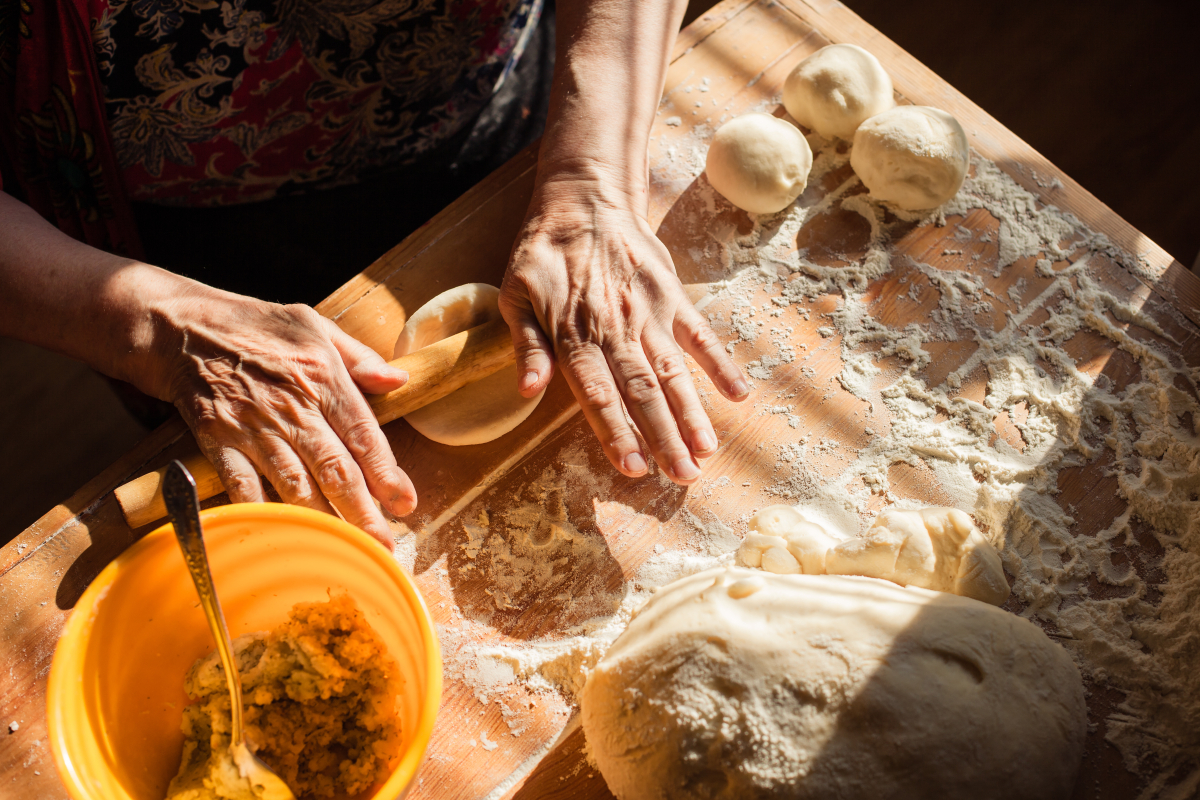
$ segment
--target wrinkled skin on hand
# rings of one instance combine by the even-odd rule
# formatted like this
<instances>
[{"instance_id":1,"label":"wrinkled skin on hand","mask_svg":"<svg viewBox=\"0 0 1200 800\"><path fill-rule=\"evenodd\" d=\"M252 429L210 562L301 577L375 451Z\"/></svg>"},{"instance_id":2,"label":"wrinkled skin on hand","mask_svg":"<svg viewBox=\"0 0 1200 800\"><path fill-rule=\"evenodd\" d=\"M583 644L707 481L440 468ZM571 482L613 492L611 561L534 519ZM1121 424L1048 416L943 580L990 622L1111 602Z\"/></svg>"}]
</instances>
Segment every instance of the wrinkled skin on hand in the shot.
<instances>
[{"instance_id":1,"label":"wrinkled skin on hand","mask_svg":"<svg viewBox=\"0 0 1200 800\"><path fill-rule=\"evenodd\" d=\"M646 457L624 413L626 408L656 460L677 484L692 483L701 473L696 459L714 453L718 442L694 386L684 352L692 356L726 398L739 401L748 394L749 386L707 323L686 296L667 250L640 214L590 197L586 187L568 186L563 193L572 200L554 200L543 187L536 193L501 288L500 309L512 330L517 353L520 393L531 397L548 383L557 362L613 466L628 477L647 473Z\"/></svg>"},{"instance_id":2,"label":"wrinkled skin on hand","mask_svg":"<svg viewBox=\"0 0 1200 800\"><path fill-rule=\"evenodd\" d=\"M200 448L214 465L233 503L264 500L258 469L284 501L343 516L391 549L394 543L386 521L372 496L395 517L410 513L416 506L415 490L398 463L363 393L382 393L402 386L408 376L307 306L274 304L221 292L218 297L175 304L167 318L180 345L165 386L158 393L174 403L194 433Z\"/></svg>"}]
</instances>

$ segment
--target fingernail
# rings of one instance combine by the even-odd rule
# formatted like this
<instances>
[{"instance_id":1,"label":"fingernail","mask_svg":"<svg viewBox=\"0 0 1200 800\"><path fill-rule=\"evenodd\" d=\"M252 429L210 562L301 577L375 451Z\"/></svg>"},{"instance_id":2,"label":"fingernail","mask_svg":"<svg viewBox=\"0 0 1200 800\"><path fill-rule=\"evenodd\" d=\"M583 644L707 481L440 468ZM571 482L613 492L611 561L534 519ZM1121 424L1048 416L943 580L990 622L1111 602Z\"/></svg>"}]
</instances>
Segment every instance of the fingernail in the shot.
<instances>
[{"instance_id":1,"label":"fingernail","mask_svg":"<svg viewBox=\"0 0 1200 800\"><path fill-rule=\"evenodd\" d=\"M744 378L739 378L732 384L732 395L735 397L744 397L750 392L750 388L747 382Z\"/></svg>"},{"instance_id":2,"label":"fingernail","mask_svg":"<svg viewBox=\"0 0 1200 800\"><path fill-rule=\"evenodd\" d=\"M520 388L522 391L526 391L536 384L538 377L538 372L531 370L525 373L522 378Z\"/></svg>"},{"instance_id":3,"label":"fingernail","mask_svg":"<svg viewBox=\"0 0 1200 800\"><path fill-rule=\"evenodd\" d=\"M623 462L624 470L633 475L639 475L647 472L647 465L645 460L640 453L631 453L624 458Z\"/></svg>"},{"instance_id":4,"label":"fingernail","mask_svg":"<svg viewBox=\"0 0 1200 800\"><path fill-rule=\"evenodd\" d=\"M694 461L689 457L684 457L675 462L672 470L675 477L680 480L691 480L699 476L700 470Z\"/></svg>"},{"instance_id":5,"label":"fingernail","mask_svg":"<svg viewBox=\"0 0 1200 800\"><path fill-rule=\"evenodd\" d=\"M706 430L701 430L696 434L695 441L695 445L699 453L707 453L711 452L717 448L718 444L714 434Z\"/></svg>"},{"instance_id":6,"label":"fingernail","mask_svg":"<svg viewBox=\"0 0 1200 800\"><path fill-rule=\"evenodd\" d=\"M409 378L409 374L404 370L390 366L386 369L390 372L392 380L407 382Z\"/></svg>"}]
</instances>

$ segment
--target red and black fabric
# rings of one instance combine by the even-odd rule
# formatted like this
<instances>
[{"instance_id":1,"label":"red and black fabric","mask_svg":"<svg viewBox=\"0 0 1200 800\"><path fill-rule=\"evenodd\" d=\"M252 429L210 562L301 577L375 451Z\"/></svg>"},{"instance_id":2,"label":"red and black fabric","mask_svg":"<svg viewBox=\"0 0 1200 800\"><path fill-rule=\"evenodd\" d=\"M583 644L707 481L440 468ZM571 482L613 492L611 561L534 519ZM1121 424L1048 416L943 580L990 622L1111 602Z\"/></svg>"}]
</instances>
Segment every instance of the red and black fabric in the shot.
<instances>
[{"instance_id":1,"label":"red and black fabric","mask_svg":"<svg viewBox=\"0 0 1200 800\"><path fill-rule=\"evenodd\" d=\"M142 255L129 200L192 207L238 204L349 184L437 155L465 135L514 67L542 8L537 0L0 0L0 162L0 177L14 174L18 187L7 187L68 234L112 252Z\"/></svg>"},{"instance_id":2,"label":"red and black fabric","mask_svg":"<svg viewBox=\"0 0 1200 800\"><path fill-rule=\"evenodd\" d=\"M87 22L87 0L0 0L0 160L6 161L0 173L19 185L1 187L16 195L70 236L99 248L119 254L141 257L140 242L109 134L103 91Z\"/></svg>"},{"instance_id":3,"label":"red and black fabric","mask_svg":"<svg viewBox=\"0 0 1200 800\"><path fill-rule=\"evenodd\" d=\"M117 158L133 200L179 206L223 206L344 185L428 158L468 127L489 101L518 56L528 33L536 24L540 0L93 0L93 34Z\"/></svg>"}]
</instances>

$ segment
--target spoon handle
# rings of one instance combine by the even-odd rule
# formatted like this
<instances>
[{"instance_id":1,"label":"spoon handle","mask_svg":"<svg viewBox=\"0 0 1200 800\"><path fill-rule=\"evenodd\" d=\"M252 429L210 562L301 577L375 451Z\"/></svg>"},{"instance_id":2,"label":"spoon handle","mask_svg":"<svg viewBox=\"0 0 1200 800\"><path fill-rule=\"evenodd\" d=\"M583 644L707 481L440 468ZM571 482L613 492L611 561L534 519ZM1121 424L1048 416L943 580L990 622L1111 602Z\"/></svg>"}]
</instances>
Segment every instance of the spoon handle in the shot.
<instances>
[{"instance_id":1,"label":"spoon handle","mask_svg":"<svg viewBox=\"0 0 1200 800\"><path fill-rule=\"evenodd\" d=\"M233 647L225 620L214 586L199 519L199 503L195 481L180 461L175 459L167 469L163 483L163 493L168 513L187 566L198 593L201 605L216 643L231 698L232 744L236 746L243 742L242 695L240 676L234 662Z\"/></svg>"}]
</instances>

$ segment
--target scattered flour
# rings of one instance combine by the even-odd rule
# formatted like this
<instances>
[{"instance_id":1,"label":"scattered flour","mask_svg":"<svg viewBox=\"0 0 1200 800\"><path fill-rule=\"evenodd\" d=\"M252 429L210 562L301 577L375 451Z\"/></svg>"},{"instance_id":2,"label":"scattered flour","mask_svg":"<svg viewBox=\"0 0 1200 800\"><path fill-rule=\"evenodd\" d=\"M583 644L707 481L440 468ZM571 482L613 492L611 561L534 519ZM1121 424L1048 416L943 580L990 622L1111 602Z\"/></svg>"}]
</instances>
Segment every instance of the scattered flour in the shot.
<instances>
[{"instance_id":1,"label":"scattered flour","mask_svg":"<svg viewBox=\"0 0 1200 800\"><path fill-rule=\"evenodd\" d=\"M709 126L699 125L669 147L652 180L688 188L660 229L686 282L708 285L698 304L753 379L818 383L818 373L806 363L814 351L837 352L841 371L820 376L822 399L848 403L862 423L863 444L853 447L811 432L814 404L783 396L761 401L753 417L778 417L787 427L757 450L775 470L766 488L840 536L852 535L881 508L923 506L892 484L898 465L925 475L947 502L971 513L997 546L1013 583L1013 610L1039 622L1070 651L1092 687L1109 689L1118 699L1106 716L1092 719L1146 783L1142 800L1183 798L1200 783L1200 615L1200 368L1184 363L1170 331L1189 328L1165 306L1150 315L1143 286L1118 286L1114 262L1143 277L1153 271L1071 216L1039 201L993 164L973 153L972 170L956 199L932 213L901 212L870 200L848 166L848 146L809 137L816 156L808 190L789 210L738 222L701 176ZM602 578L620 536L603 536L585 523L604 514L631 520L638 515L611 498L612 485L568 447L559 463L527 479L493 507L486 492L459 514L450 548L432 568L488 587L482 597L459 597L452 624L439 628L448 676L465 682L484 706L496 702L513 737L530 730L532 707L559 720L564 735L587 673L657 587L732 559L747 517L722 521L712 510L732 484L728 476L703 480L690 490L707 504L682 503L672 517L690 530L687 540L659 542L615 588ZM1083 530L1070 507L1057 498L1073 473L1099 468L1107 496L1084 499L1117 507L1116 519L1104 531ZM897 243L927 226L951 226L955 245L902 256ZM496 621L552 608L557 617L536 636L501 635ZM810 232L835 218L838 229L861 228L861 238L826 246ZM398 543L397 558L410 565L421 557L421 535L409 534ZM883 321L894 306L917 320L898 328ZM1115 366L1084 363L1097 350Z\"/></svg>"},{"instance_id":2,"label":"scattered flour","mask_svg":"<svg viewBox=\"0 0 1200 800\"><path fill-rule=\"evenodd\" d=\"M1200 370L1181 359L1179 344L1144 308L1148 291L1139 285L1114 286L1110 263L1145 277L1148 268L1063 211L1041 203L993 164L974 153L971 173L956 199L930 214L900 212L867 198L853 172L830 191L770 217L750 215L750 231L709 224L707 246L691 250L721 267L700 269L714 284L707 302L715 328L730 340L729 352L761 350L752 312L765 295L776 306L806 308L821 298L836 297L836 307L815 333L837 345L843 366L835 380L887 423L869 429L869 442L833 477L818 467L833 463L803 435L776 444L782 471L774 493L828 519L835 530L852 531L883 502L906 506L891 488L890 469L898 463L929 470L949 502L972 513L1001 549L1023 614L1041 622L1072 652L1086 677L1123 697L1104 721L1106 738L1120 750L1129 769L1149 778L1143 798L1170 797L1200 781L1200 675L1192 665L1200 646ZM1079 469L1101 460L1125 509L1107 530L1086 533L1056 499L1065 470ZM936 263L924 263L891 248L917 225L943 225L982 209L992 218L996 234L955 227L957 246ZM800 245L804 226L828 213L857 214L867 225L863 252L816 259ZM906 298L929 307L924 319L897 329L873 316L880 301L871 288L891 270L911 284ZM1076 362L1086 346L1111 351L1135 366L1120 381ZM954 342L971 344L951 370L933 369L935 354ZM991 284L1015 265L1033 263L1033 276L1018 279L999 297ZM764 406L761 413L806 415L806 407ZM842 154L822 149L815 160L835 170ZM1000 418L1016 429L1017 446L996 434ZM756 378L769 357L756 354L743 359ZM1167 306L1158 308L1167 319L1192 328ZM985 388L975 400L965 388L982 381ZM695 232L675 230L676 238L696 238Z\"/></svg>"},{"instance_id":3,"label":"scattered flour","mask_svg":"<svg viewBox=\"0 0 1200 800\"><path fill-rule=\"evenodd\" d=\"M612 473L591 462L585 444L577 441L557 451L554 463L532 476L517 475L478 496L442 534L401 534L395 552L400 562L417 563L424 549L442 553L427 569L443 580L445 593L456 597L449 611L453 622L437 626L447 677L467 685L483 710L495 702L512 737L520 737L547 715L565 725L574 712L574 698L590 669L625 627L632 613L660 586L731 559L741 539L732 528L706 510L694 514L684 506L676 512L689 531L686 543L672 545L669 538L656 542L634 575L627 575L616 589L607 584L612 571L610 545L599 529L616 532L638 524L655 531L662 523L613 500ZM548 633L525 638L500 632L532 610ZM668 496L681 492L660 473L651 477ZM709 483L709 493L732 483L725 476ZM493 749L481 735L484 750ZM470 585L472 593L455 590Z\"/></svg>"},{"instance_id":4,"label":"scattered flour","mask_svg":"<svg viewBox=\"0 0 1200 800\"><path fill-rule=\"evenodd\" d=\"M503 644L475 644L472 637L464 630L439 630L448 671L465 679L483 703L519 683L522 690L540 694L555 694L571 702L581 688L589 670L626 626L631 615L659 588L675 580L733 560L733 552L741 541L729 527L715 519L706 524L692 516L693 524L699 534L693 544L699 549L664 550L648 559L627 586L615 612L596 616L553 636ZM522 724L514 710L506 719L514 730Z\"/></svg>"}]
</instances>

